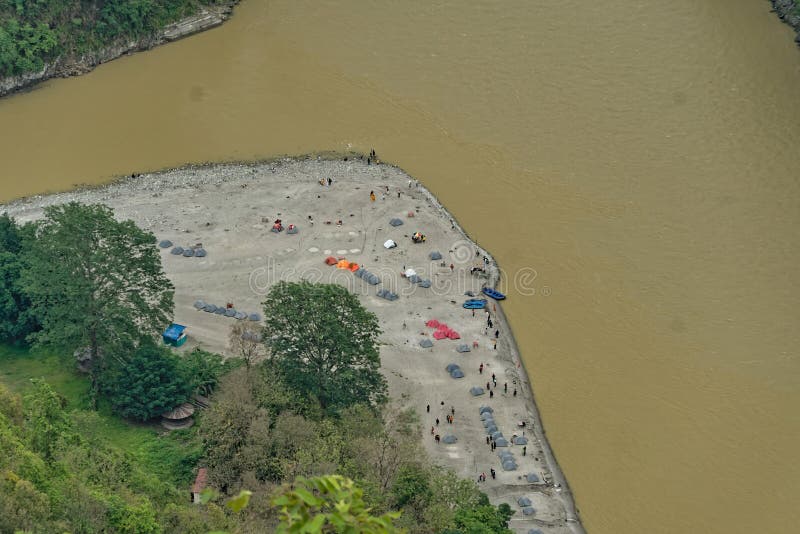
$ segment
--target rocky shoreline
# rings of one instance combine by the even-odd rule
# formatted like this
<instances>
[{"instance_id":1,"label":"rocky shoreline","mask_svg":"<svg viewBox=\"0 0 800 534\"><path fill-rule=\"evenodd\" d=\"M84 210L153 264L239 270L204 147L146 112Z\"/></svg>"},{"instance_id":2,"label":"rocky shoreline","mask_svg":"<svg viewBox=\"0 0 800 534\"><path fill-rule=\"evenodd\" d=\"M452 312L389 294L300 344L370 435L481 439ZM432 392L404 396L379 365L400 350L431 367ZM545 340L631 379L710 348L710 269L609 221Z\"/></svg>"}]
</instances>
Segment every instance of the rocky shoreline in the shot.
<instances>
[{"instance_id":1,"label":"rocky shoreline","mask_svg":"<svg viewBox=\"0 0 800 534\"><path fill-rule=\"evenodd\" d=\"M78 57L63 57L51 63L46 64L42 70L13 76L0 78L0 97L24 90L50 78L63 78L85 74L102 64L128 54L151 49L159 45L174 41L218 26L227 20L233 14L233 8L240 0L230 0L215 6L204 8L199 12L167 26L156 34L141 39L122 42L93 53Z\"/></svg>"},{"instance_id":2,"label":"rocky shoreline","mask_svg":"<svg viewBox=\"0 0 800 534\"><path fill-rule=\"evenodd\" d=\"M787 24L791 26L797 33L795 41L800 47L800 2L797 0L770 0L773 7L773 11Z\"/></svg>"},{"instance_id":3,"label":"rocky shoreline","mask_svg":"<svg viewBox=\"0 0 800 534\"><path fill-rule=\"evenodd\" d=\"M263 289L275 280L270 276L312 277L345 284L378 316L382 327L381 358L393 401L411 406L419 413L423 429L420 439L433 460L472 480L493 466L498 475L479 484L494 504L508 503L516 513L509 527L516 533L581 534L585 532L568 485L547 439L518 347L499 303L492 303L490 316L501 334L493 350L494 333L487 331L484 313L473 315L459 304L466 290L480 292L480 287L497 285L501 271L491 255L472 241L434 194L400 169L387 165L368 164L365 157L351 154L327 154L323 157L287 158L252 164L198 165L122 179L108 185L17 200L0 207L21 221L39 218L45 206L73 201L108 204L122 218L131 218L161 239L169 239L178 244L202 242L209 256L198 260L162 253L164 268L176 287L175 320L189 327L189 347L198 346L225 353L227 319L195 310L192 303L197 299L213 302L235 301L242 309L259 309ZM485 442L486 434L478 409L480 405L491 405L498 428L528 438L527 456L518 443L508 448L520 466L507 472ZM324 266L323 259L332 252L347 257L381 276L382 286L400 294L399 301L386 302L373 289L348 273ZM454 433L459 439L454 445L435 444L426 429L451 406L455 406L456 423L441 430ZM437 341L430 349L419 346L433 334L424 324L435 317L460 332L462 341ZM417 288L397 274L410 265L434 283L431 289ZM301 233L293 236L269 232L269 221L276 216L297 224ZM495 373L499 381L492 400L488 395L470 396L470 386L480 386ZM458 361L466 377L455 381L443 370L448 362ZM406 235L420 228L429 236L425 245L412 245ZM472 276L470 268L485 258L486 278ZM442 264L428 260L430 249L442 251ZM524 512L518 501L522 496L534 502L530 512ZM391 217L402 217L407 224L394 228L387 223ZM471 352L455 351L457 343L471 342ZM401 246L387 250L382 243L391 237ZM370 202L367 192L378 192L380 198ZM333 187L319 184L332 177ZM308 223L312 213L317 225ZM436 407L426 413L425 404Z\"/></svg>"}]
</instances>

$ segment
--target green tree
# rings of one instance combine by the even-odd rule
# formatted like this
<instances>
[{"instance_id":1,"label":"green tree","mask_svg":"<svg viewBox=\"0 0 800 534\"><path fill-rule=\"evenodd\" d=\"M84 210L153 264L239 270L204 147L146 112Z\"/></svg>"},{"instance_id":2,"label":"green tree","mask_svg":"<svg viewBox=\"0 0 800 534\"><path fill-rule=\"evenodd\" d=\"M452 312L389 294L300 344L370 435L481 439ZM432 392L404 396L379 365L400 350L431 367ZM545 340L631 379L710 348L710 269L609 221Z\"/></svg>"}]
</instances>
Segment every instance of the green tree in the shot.
<instances>
[{"instance_id":1,"label":"green tree","mask_svg":"<svg viewBox=\"0 0 800 534\"><path fill-rule=\"evenodd\" d=\"M36 321L30 306L30 300L23 289L21 279L24 265L21 255L24 244L24 232L8 214L2 214L0 218L0 342L19 343L36 329Z\"/></svg>"},{"instance_id":2,"label":"green tree","mask_svg":"<svg viewBox=\"0 0 800 534\"><path fill-rule=\"evenodd\" d=\"M335 410L356 404L376 405L386 399L386 381L379 371L380 363L377 341L380 332L377 317L362 306L355 296L339 285L279 282L271 289L264 303L266 319L265 340L285 383L303 396L316 399L324 410Z\"/></svg>"},{"instance_id":3,"label":"green tree","mask_svg":"<svg viewBox=\"0 0 800 534\"><path fill-rule=\"evenodd\" d=\"M30 298L35 315L41 323L41 330L28 336L37 344L53 346L70 350L88 346L92 357L91 371L93 400L95 404L102 355L111 355L123 363L125 355L142 337L153 336L169 323L173 309L173 286L164 273L153 235L139 228L131 221L117 221L108 207L100 205L85 205L74 202L45 208L45 217L36 228L35 237L25 251L26 267L22 277L23 286Z\"/></svg>"},{"instance_id":4,"label":"green tree","mask_svg":"<svg viewBox=\"0 0 800 534\"><path fill-rule=\"evenodd\" d=\"M184 369L187 376L191 383L193 392L197 393L204 396L209 396L218 384L220 377L228 368L223 361L223 357L218 354L195 348L181 360L181 365Z\"/></svg>"},{"instance_id":5,"label":"green tree","mask_svg":"<svg viewBox=\"0 0 800 534\"><path fill-rule=\"evenodd\" d=\"M26 396L25 401L27 408L25 415L25 425L29 432L32 449L37 452L46 460L52 459L54 452L60 441L69 431L71 426L69 418L64 409L66 402L64 398L60 396L43 380L33 379L33 392Z\"/></svg>"},{"instance_id":6,"label":"green tree","mask_svg":"<svg viewBox=\"0 0 800 534\"><path fill-rule=\"evenodd\" d=\"M273 506L279 507L280 521L277 533L321 533L325 532L370 534L403 532L392 524L400 514L395 512L373 517L363 499L363 492L352 480L335 475L307 479L299 476L292 486L273 500Z\"/></svg>"},{"instance_id":7,"label":"green tree","mask_svg":"<svg viewBox=\"0 0 800 534\"><path fill-rule=\"evenodd\" d=\"M120 416L145 421L174 408L187 400L191 393L191 384L184 375L178 359L169 349L158 346L149 339L145 338L128 362L114 369L104 385L113 408Z\"/></svg>"},{"instance_id":8,"label":"green tree","mask_svg":"<svg viewBox=\"0 0 800 534\"><path fill-rule=\"evenodd\" d=\"M487 497L483 495L481 501L478 505L471 507L464 507L457 510L455 516L455 521L456 531L466 534L512 534L512 532L508 527L508 521L515 513L508 504L503 503L497 507L490 504Z\"/></svg>"}]
</instances>

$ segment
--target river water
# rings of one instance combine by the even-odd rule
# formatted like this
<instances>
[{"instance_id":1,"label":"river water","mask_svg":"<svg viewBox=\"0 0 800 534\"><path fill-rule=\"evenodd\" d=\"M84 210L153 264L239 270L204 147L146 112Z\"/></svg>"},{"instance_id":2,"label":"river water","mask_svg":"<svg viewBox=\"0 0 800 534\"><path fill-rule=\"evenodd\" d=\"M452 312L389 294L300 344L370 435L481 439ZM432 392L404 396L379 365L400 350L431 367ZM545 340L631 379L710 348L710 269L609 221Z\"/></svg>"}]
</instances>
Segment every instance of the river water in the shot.
<instances>
[{"instance_id":1,"label":"river water","mask_svg":"<svg viewBox=\"0 0 800 534\"><path fill-rule=\"evenodd\" d=\"M800 470L794 456L800 442L800 301L798 233L800 226L800 56L787 29L760 0L553 2L509 1L369 2L318 0L246 0L223 27L155 50L114 61L83 77L47 82L31 92L0 100L0 198L6 199L189 162L245 159L318 151L375 148L382 159L400 165L432 189L478 241L494 253L512 281L524 275L534 295L512 294L506 305L532 379L552 444L575 493L588 530L593 533L779 533L792 531L800 521Z\"/></svg>"}]
</instances>

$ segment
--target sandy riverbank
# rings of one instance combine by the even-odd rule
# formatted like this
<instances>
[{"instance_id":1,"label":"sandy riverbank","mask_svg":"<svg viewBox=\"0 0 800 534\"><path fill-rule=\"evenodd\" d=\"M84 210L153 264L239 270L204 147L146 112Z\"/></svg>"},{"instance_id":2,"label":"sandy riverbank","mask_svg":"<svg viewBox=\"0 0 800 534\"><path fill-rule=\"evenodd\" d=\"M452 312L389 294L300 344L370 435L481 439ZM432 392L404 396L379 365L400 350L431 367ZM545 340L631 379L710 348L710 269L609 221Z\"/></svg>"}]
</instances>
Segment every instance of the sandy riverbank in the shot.
<instances>
[{"instance_id":1,"label":"sandy riverbank","mask_svg":"<svg viewBox=\"0 0 800 534\"><path fill-rule=\"evenodd\" d=\"M188 326L191 347L199 345L226 353L227 332L234 319L196 310L192 304L199 299L220 305L230 302L239 310L258 313L263 296L274 281L306 279L343 284L359 295L363 304L378 315L382 326L381 357L393 401L416 408L424 428L420 437L432 459L472 479L494 467L498 476L480 484L493 503L508 502L517 513L510 523L514 531L527 533L532 529L554 534L583 532L567 484L548 445L514 339L499 305L490 304L493 328L486 332L487 314L463 309L464 293L497 283L498 268L489 254L475 246L434 196L400 169L351 158L347 161L310 159L183 168L124 180L104 187L23 199L0 208L22 221L39 218L44 206L71 201L108 204L120 218L131 218L158 237L184 247L201 243L208 255L203 258L177 256L162 248L163 266L176 287L175 321ZM519 444L509 447L519 468L505 472L498 457L488 446L478 407L491 405L498 428L509 439L515 434L530 439L525 457ZM382 284L373 287L350 272L325 265L326 255L346 257L379 276ZM430 318L445 322L462 336L460 340L434 340L426 323ZM405 266L431 282L431 288L418 287L399 275ZM429 431L439 417L439 434L457 436L455 445L435 444ZM484 387L494 373L498 381L493 395L471 396L470 387ZM276 217L299 228L297 235L269 231ZM459 363L465 377L453 380L444 369L450 363ZM525 517L516 500L528 496L536 513ZM483 255L488 259L487 276L473 276L469 269L483 263ZM382 287L400 295L394 302L375 296ZM424 244L413 244L409 237L417 229L428 236ZM445 423L445 412L455 407L455 424ZM443 260L430 261L429 252L440 251ZM382 244L392 238L399 246L387 250ZM434 347L423 349L418 342L430 338ZM458 344L468 344L471 352L457 353ZM393 228L389 219L400 218L404 224ZM494 329L500 332L496 351L493 347ZM539 482L529 483L527 475L532 473ZM370 202L369 193L374 190L377 200ZM319 185L330 177L333 185Z\"/></svg>"}]
</instances>

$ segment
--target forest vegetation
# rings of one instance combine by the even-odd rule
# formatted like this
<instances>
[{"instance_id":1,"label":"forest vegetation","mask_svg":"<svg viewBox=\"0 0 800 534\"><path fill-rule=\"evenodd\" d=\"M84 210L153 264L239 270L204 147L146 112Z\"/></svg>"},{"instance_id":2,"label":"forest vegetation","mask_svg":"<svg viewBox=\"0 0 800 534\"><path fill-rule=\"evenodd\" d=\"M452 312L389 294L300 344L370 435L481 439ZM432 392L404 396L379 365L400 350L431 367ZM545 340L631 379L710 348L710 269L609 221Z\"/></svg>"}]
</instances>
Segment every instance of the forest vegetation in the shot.
<instances>
[{"instance_id":1,"label":"forest vegetation","mask_svg":"<svg viewBox=\"0 0 800 534\"><path fill-rule=\"evenodd\" d=\"M475 483L431 463L422 449L418 416L398 399L391 403L380 367L377 318L345 289L337 285L278 282L264 300L265 325L234 323L229 337L232 358L200 350L174 350L160 342L160 334L173 318L173 287L163 271L155 237L129 221L119 221L107 206L72 203L46 208L42 220L22 225L5 215L0 216L0 531L161 533L248 532L333 532L508 533L507 522L513 513L507 505L493 506ZM167 432L158 424L160 415L200 395L209 401L190 429ZM209 488L199 505L190 502L189 489L199 467L207 468Z\"/></svg>"}]
</instances>

